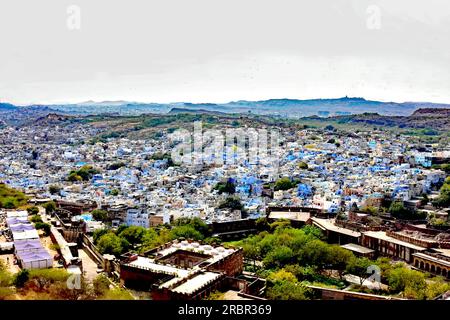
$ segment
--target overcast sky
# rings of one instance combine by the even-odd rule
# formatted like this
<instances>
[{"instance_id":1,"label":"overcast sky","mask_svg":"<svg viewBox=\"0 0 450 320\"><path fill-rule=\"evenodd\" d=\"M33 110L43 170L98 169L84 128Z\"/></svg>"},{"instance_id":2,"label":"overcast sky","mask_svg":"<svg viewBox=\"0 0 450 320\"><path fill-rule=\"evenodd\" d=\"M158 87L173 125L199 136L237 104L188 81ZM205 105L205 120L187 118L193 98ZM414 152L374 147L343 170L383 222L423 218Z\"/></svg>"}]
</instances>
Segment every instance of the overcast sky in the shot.
<instances>
[{"instance_id":1,"label":"overcast sky","mask_svg":"<svg viewBox=\"0 0 450 320\"><path fill-rule=\"evenodd\" d=\"M450 103L450 0L316 0L312 1L290 0L132 0L121 1L101 0L15 0L0 2L0 100L19 104L119 100L150 102L224 102L243 99L252 100L275 98L319 98L353 96L385 101L425 101ZM71 4L80 8L79 30L76 10L67 12Z\"/></svg>"}]
</instances>

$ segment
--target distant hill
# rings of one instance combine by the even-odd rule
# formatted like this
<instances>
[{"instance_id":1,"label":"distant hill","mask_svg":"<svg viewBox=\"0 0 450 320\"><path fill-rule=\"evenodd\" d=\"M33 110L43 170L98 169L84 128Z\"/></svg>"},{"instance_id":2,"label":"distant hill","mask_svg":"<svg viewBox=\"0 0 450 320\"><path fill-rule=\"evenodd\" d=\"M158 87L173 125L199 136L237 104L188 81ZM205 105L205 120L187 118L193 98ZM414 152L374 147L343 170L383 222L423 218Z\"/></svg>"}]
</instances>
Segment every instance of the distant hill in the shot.
<instances>
[{"instance_id":1,"label":"distant hill","mask_svg":"<svg viewBox=\"0 0 450 320\"><path fill-rule=\"evenodd\" d=\"M415 110L411 117L449 117L450 119L450 108L444 108L440 109L432 108L422 108Z\"/></svg>"},{"instance_id":2,"label":"distant hill","mask_svg":"<svg viewBox=\"0 0 450 320\"><path fill-rule=\"evenodd\" d=\"M0 101L0 112L3 112L15 110L17 109L17 107L11 104L7 103L1 103Z\"/></svg>"},{"instance_id":3,"label":"distant hill","mask_svg":"<svg viewBox=\"0 0 450 320\"><path fill-rule=\"evenodd\" d=\"M366 113L354 115L330 117L331 118L324 118L314 117L314 120L331 121L336 121L340 123L363 123L371 125L384 126L396 126L402 128L407 128L432 129L444 131L448 131L450 127L450 108L422 108L415 111L410 116L387 116L376 113Z\"/></svg>"},{"instance_id":4,"label":"distant hill","mask_svg":"<svg viewBox=\"0 0 450 320\"><path fill-rule=\"evenodd\" d=\"M96 115L103 114L136 115L152 113L159 114L165 114L180 109L185 109L189 112L198 111L196 112L248 113L264 115L274 115L291 118L299 118L317 115L324 116L330 116L371 113L377 113L381 115L396 116L408 116L420 109L450 108L450 104L441 104L421 102L406 102L402 103L373 101L358 97L345 97L334 99L310 99L306 100L290 99L273 99L257 101L250 101L242 100L225 103L196 103L182 102L159 104L161 103L144 103L124 101L106 101L102 102L88 101L76 104L37 105L22 107L18 107L8 104L3 104L5 110L15 110L22 113L30 108L48 108L55 112L76 115Z\"/></svg>"},{"instance_id":5,"label":"distant hill","mask_svg":"<svg viewBox=\"0 0 450 320\"><path fill-rule=\"evenodd\" d=\"M219 115L225 115L226 113L221 112L217 111L213 111L201 109L197 109L177 108L173 108L167 113L170 114L183 114L187 113L192 114L200 114Z\"/></svg>"}]
</instances>

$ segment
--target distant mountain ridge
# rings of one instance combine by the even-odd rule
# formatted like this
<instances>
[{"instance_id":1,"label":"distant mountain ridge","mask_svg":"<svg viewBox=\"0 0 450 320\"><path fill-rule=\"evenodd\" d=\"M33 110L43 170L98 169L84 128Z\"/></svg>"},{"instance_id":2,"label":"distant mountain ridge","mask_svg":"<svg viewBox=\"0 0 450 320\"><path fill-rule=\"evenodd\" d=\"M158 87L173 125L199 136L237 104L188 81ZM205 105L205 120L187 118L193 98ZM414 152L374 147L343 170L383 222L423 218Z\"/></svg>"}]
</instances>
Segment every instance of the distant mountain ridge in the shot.
<instances>
[{"instance_id":1,"label":"distant mountain ridge","mask_svg":"<svg viewBox=\"0 0 450 320\"><path fill-rule=\"evenodd\" d=\"M226 103L193 103L187 102L165 103L146 103L123 101L105 101L101 102L89 101L73 104L34 105L21 107L6 103L0 103L0 111L5 112L22 112L30 109L37 110L48 108L48 112L58 112L76 115L114 114L125 115L138 115L148 113L168 113L175 108L191 110L227 113L249 113L298 118L317 115L333 116L343 114L377 113L381 115L400 116L409 116L419 109L435 108L450 108L450 104L444 104L421 102L405 102L401 103L391 102L372 101L359 97L343 97L335 99L310 99L304 100L283 98L255 101L239 100Z\"/></svg>"}]
</instances>

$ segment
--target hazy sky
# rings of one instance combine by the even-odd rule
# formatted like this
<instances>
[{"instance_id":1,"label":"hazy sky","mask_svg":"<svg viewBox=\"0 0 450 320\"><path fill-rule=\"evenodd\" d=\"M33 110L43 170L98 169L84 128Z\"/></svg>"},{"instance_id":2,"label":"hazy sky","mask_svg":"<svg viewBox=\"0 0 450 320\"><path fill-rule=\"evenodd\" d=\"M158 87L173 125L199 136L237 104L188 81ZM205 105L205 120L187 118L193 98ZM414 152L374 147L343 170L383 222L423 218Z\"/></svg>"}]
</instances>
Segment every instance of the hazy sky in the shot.
<instances>
[{"instance_id":1,"label":"hazy sky","mask_svg":"<svg viewBox=\"0 0 450 320\"><path fill-rule=\"evenodd\" d=\"M254 100L273 98L317 98L355 96L385 101L426 101L450 103L450 0L309 0L129 0L123 1L101 0L15 0L0 2L0 100L19 104L119 100L150 102L224 102L243 99ZM81 10L79 21L75 12L67 9L74 4Z\"/></svg>"}]
</instances>

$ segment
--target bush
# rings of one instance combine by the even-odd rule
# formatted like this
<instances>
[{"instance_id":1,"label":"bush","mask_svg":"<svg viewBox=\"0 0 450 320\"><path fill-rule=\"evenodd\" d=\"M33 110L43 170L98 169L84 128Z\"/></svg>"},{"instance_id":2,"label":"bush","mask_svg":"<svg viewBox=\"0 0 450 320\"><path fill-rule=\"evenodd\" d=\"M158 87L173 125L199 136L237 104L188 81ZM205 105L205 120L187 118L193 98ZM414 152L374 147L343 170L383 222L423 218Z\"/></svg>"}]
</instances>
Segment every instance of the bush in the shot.
<instances>
[{"instance_id":1,"label":"bush","mask_svg":"<svg viewBox=\"0 0 450 320\"><path fill-rule=\"evenodd\" d=\"M97 221L106 221L108 218L108 212L104 210L102 210L96 209L98 210L93 210L91 213L93 218Z\"/></svg>"},{"instance_id":2,"label":"bush","mask_svg":"<svg viewBox=\"0 0 450 320\"><path fill-rule=\"evenodd\" d=\"M35 206L27 208L27 212L31 215L35 215L39 213L39 208Z\"/></svg>"},{"instance_id":3,"label":"bush","mask_svg":"<svg viewBox=\"0 0 450 320\"><path fill-rule=\"evenodd\" d=\"M35 224L35 228L39 230L42 229L44 232L45 236L46 236L50 235L51 231L51 225L47 223L38 222Z\"/></svg>"},{"instance_id":4,"label":"bush","mask_svg":"<svg viewBox=\"0 0 450 320\"><path fill-rule=\"evenodd\" d=\"M43 221L40 215L35 215L31 217L30 220L31 222L36 223L42 223Z\"/></svg>"},{"instance_id":5,"label":"bush","mask_svg":"<svg viewBox=\"0 0 450 320\"><path fill-rule=\"evenodd\" d=\"M29 272L27 269L23 269L16 274L14 278L13 283L17 288L23 288L25 284L29 279Z\"/></svg>"},{"instance_id":6,"label":"bush","mask_svg":"<svg viewBox=\"0 0 450 320\"><path fill-rule=\"evenodd\" d=\"M296 183L291 181L289 178L285 177L278 179L275 183L274 191L284 190L288 190L293 188L297 185Z\"/></svg>"}]
</instances>

